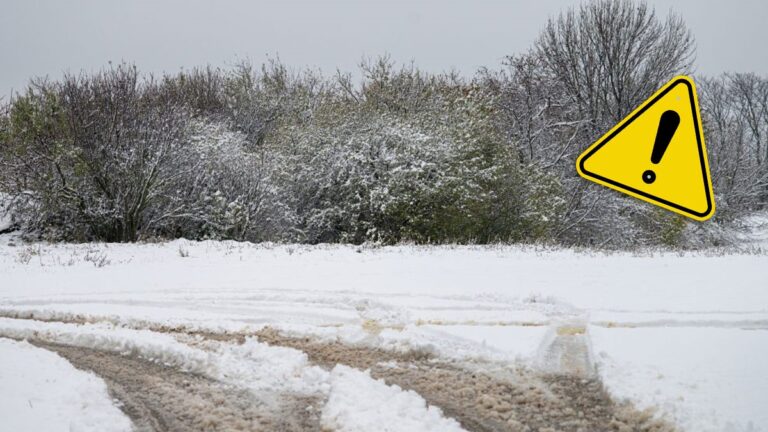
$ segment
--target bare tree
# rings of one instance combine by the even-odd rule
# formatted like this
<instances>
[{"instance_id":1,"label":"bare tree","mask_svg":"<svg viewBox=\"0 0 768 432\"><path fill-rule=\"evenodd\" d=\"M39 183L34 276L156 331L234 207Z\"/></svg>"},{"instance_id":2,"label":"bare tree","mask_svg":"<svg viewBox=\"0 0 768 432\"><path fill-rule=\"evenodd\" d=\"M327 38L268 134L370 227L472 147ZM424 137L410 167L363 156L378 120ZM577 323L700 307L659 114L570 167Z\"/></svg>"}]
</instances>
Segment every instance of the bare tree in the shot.
<instances>
[{"instance_id":1,"label":"bare tree","mask_svg":"<svg viewBox=\"0 0 768 432\"><path fill-rule=\"evenodd\" d=\"M642 1L622 0L594 0L562 14L557 19L551 19L536 44L537 49L550 72L563 84L571 99L581 110L586 117L595 121L595 132L599 132L609 123L619 120L646 98L661 84L673 76L690 70L694 56L694 38L680 17L672 13L663 21L657 18L655 11Z\"/></svg>"},{"instance_id":2,"label":"bare tree","mask_svg":"<svg viewBox=\"0 0 768 432\"><path fill-rule=\"evenodd\" d=\"M754 73L738 73L729 76L734 101L740 115L744 120L752 139L754 157L758 165L762 165L764 160L768 157L768 145L765 141L768 137L768 111L768 81L762 79Z\"/></svg>"},{"instance_id":3,"label":"bare tree","mask_svg":"<svg viewBox=\"0 0 768 432\"><path fill-rule=\"evenodd\" d=\"M753 74L732 74L714 78L700 79L701 106L714 187L718 200L719 213L727 218L765 205L768 198L768 155L764 153L768 145L765 141L768 134L768 117L765 108L768 97L768 80Z\"/></svg>"}]
</instances>

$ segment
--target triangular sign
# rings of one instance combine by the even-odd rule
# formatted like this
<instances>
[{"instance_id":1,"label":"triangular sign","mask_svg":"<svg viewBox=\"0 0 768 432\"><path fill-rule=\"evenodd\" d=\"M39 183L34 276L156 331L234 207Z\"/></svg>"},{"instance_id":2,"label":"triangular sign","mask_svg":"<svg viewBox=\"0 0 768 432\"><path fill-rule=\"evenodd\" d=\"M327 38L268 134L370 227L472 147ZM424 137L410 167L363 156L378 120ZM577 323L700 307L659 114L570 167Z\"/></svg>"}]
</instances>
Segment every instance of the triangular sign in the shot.
<instances>
[{"instance_id":1,"label":"triangular sign","mask_svg":"<svg viewBox=\"0 0 768 432\"><path fill-rule=\"evenodd\" d=\"M576 164L579 175L589 180L688 217L701 221L709 219L716 211L695 85L690 77L678 76L670 81L593 144L577 158Z\"/></svg>"}]
</instances>

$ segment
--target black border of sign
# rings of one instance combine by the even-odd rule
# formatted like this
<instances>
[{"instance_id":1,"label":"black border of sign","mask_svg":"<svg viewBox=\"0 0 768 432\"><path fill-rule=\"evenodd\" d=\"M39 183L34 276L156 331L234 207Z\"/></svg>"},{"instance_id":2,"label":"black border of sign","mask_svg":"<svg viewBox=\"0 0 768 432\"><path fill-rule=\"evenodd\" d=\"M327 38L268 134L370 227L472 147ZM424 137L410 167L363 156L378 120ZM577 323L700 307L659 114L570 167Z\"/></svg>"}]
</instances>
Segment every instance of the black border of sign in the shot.
<instances>
[{"instance_id":1,"label":"black border of sign","mask_svg":"<svg viewBox=\"0 0 768 432\"><path fill-rule=\"evenodd\" d=\"M619 128L603 139L592 149L579 160L579 165L580 171L584 174L622 189L627 190L668 206L699 217L704 217L710 214L712 210L712 202L710 194L710 189L708 185L704 150L702 144L700 133L698 114L694 100L693 88L688 80L684 78L679 78L673 82L663 91L651 100L645 103L642 108L629 118L624 120ZM707 210L701 213L622 184L591 172L585 169L584 165L585 161L601 148L605 144L646 111L650 107L675 87L680 84L684 84L688 90L697 142L699 157L706 196L707 204Z\"/></svg>"}]
</instances>

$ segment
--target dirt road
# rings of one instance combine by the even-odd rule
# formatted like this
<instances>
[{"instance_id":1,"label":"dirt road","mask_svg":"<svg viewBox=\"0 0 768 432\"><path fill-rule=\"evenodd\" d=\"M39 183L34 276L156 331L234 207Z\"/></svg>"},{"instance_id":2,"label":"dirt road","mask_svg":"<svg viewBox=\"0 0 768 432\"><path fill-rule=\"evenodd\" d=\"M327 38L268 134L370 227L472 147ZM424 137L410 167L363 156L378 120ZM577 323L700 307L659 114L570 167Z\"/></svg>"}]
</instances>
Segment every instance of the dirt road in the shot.
<instances>
[{"instance_id":1,"label":"dirt road","mask_svg":"<svg viewBox=\"0 0 768 432\"><path fill-rule=\"evenodd\" d=\"M588 431L639 431L658 432L674 430L670 425L654 419L650 413L639 411L630 405L615 403L606 392L597 378L564 373L541 373L522 367L503 368L486 365L456 365L418 352L399 354L380 350L352 347L339 343L316 342L309 338L290 338L269 328L257 333L259 339L270 344L291 347L306 352L311 360L326 367L343 364L360 369L370 369L373 377L418 393L430 404L441 408L446 415L459 421L465 429L476 432L557 431L567 432Z\"/></svg>"},{"instance_id":2,"label":"dirt road","mask_svg":"<svg viewBox=\"0 0 768 432\"><path fill-rule=\"evenodd\" d=\"M222 384L204 377L134 357L92 349L31 341L36 345L55 352L65 358L77 368L94 372L106 382L112 396L122 404L122 409L131 419L137 432L231 431L298 431L319 430L320 400L286 394L254 394L246 390Z\"/></svg>"},{"instance_id":3,"label":"dirt road","mask_svg":"<svg viewBox=\"0 0 768 432\"><path fill-rule=\"evenodd\" d=\"M665 432L674 430L670 425L630 405L612 400L595 374L585 373L583 335L577 328L558 331L551 348L555 362L563 367L540 371L519 365L450 362L422 352L395 352L334 342L323 342L307 337L290 337L270 328L248 334L188 332L181 329L154 328L151 330L172 335L179 341L199 349L216 344L242 344L248 336L273 346L289 347L306 353L312 363L329 370L339 364L371 372L372 377L417 393L431 405L441 408L446 416L454 418L467 430L473 432L528 431L532 432L627 431ZM138 431L320 431L324 397L282 393L258 393L131 355L57 343L30 338L30 342L59 354L80 369L91 371L105 380L113 397L118 400Z\"/></svg>"}]
</instances>

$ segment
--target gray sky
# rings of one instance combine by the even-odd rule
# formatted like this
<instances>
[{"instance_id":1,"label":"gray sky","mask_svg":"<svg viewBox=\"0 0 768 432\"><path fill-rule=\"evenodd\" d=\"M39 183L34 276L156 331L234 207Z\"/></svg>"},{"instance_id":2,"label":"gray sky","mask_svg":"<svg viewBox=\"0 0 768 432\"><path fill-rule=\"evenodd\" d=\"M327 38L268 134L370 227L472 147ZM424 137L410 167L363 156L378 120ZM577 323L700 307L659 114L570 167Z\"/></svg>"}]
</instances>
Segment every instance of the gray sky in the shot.
<instances>
[{"instance_id":1,"label":"gray sky","mask_svg":"<svg viewBox=\"0 0 768 432\"><path fill-rule=\"evenodd\" d=\"M434 72L454 69L470 75L480 66L497 67L505 55L522 52L529 48L549 16L580 2L564 0L506 1L397 0L361 1L329 0L250 1L242 0L203 1L199 0L92 0L72 1L50 0L0 0L0 97L23 88L31 76L60 77L64 71L95 70L122 60L133 62L144 72L177 72L180 68L208 64L224 67L246 57L258 64L276 55L293 67L318 67L325 72L333 72L338 67L346 71L353 71L363 55L372 56L387 52L397 61L415 60L418 67ZM670 0L649 0L660 15L665 15L671 8L683 16L697 39L697 72L714 74L726 71L751 71L768 75L768 56L764 46L768 39L768 3L764 0L722 1Z\"/></svg>"}]
</instances>

